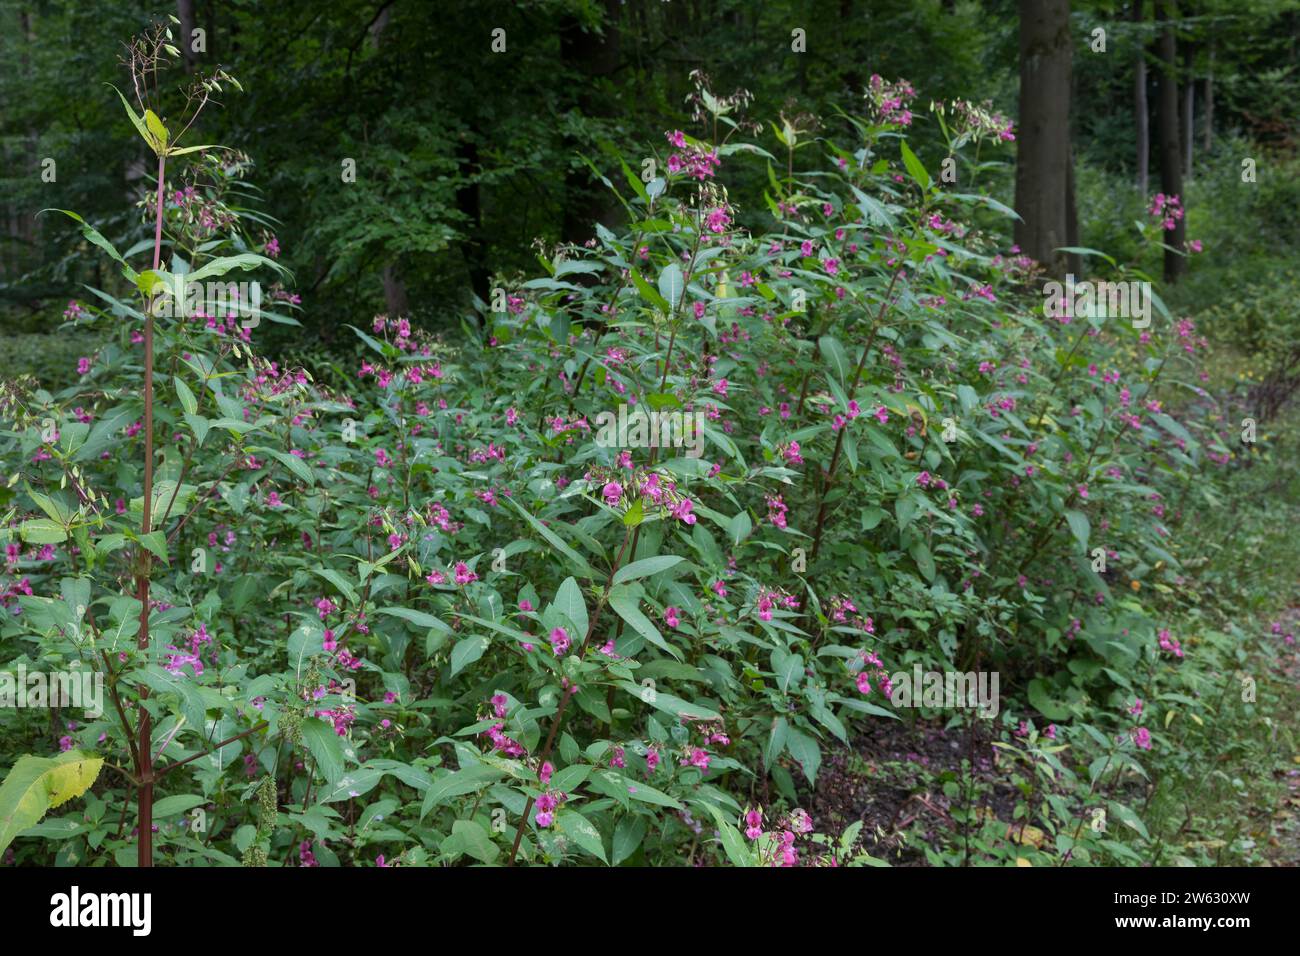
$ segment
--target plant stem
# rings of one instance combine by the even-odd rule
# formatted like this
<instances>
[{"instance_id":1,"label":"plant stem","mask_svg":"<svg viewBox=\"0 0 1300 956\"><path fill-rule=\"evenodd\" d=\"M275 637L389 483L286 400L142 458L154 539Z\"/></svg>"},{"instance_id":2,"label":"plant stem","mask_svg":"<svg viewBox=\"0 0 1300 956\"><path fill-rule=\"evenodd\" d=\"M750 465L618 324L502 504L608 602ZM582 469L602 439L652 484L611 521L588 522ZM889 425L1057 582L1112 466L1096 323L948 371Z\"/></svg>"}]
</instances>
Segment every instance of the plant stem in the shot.
<instances>
[{"instance_id":1,"label":"plant stem","mask_svg":"<svg viewBox=\"0 0 1300 956\"><path fill-rule=\"evenodd\" d=\"M151 867L153 863L152 824L154 775L152 766L151 717L145 704L149 694L148 686L142 682L138 687L140 710L136 750L139 774L137 863L141 867ZM153 309L148 307L145 316L144 403L145 463L144 472L141 535L146 537L151 531L151 511L153 488ZM149 632L151 553L141 545L136 548L136 593L141 605L137 648L147 658L150 647ZM160 154L158 162L155 237L153 263L154 271L160 268L163 216L165 156Z\"/></svg>"},{"instance_id":2,"label":"plant stem","mask_svg":"<svg viewBox=\"0 0 1300 956\"><path fill-rule=\"evenodd\" d=\"M810 558L816 560L822 536L827 510L827 498L840 457L845 434L849 426L847 420L839 431L830 462L823 481L816 515L813 545L810 552ZM861 354L848 395L850 401L855 397L865 364L891 299L893 290L903 271L901 266L894 274L886 291L874 323Z\"/></svg>"}]
</instances>

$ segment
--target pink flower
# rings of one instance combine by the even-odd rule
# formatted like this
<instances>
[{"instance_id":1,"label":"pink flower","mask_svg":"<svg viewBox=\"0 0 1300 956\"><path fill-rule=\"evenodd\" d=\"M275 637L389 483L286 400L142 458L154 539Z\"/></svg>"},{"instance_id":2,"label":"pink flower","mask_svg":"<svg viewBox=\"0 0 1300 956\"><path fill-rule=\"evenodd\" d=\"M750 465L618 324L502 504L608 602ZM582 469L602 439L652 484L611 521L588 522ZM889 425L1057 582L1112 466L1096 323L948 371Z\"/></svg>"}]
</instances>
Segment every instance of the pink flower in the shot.
<instances>
[{"instance_id":1,"label":"pink flower","mask_svg":"<svg viewBox=\"0 0 1300 956\"><path fill-rule=\"evenodd\" d=\"M695 525L697 518L692 512L693 504L689 499L683 498L672 510L672 516L688 525Z\"/></svg>"},{"instance_id":2,"label":"pink flower","mask_svg":"<svg viewBox=\"0 0 1300 956\"><path fill-rule=\"evenodd\" d=\"M623 493L623 487L617 482L611 481L604 486L602 490L602 494L607 504L611 507L617 507Z\"/></svg>"},{"instance_id":3,"label":"pink flower","mask_svg":"<svg viewBox=\"0 0 1300 956\"><path fill-rule=\"evenodd\" d=\"M674 629L678 628L680 624L679 609L674 606L668 606L664 612L664 620L666 625Z\"/></svg>"},{"instance_id":4,"label":"pink flower","mask_svg":"<svg viewBox=\"0 0 1300 956\"><path fill-rule=\"evenodd\" d=\"M554 653L558 656L563 656L569 649L571 645L571 640L565 628L557 626L551 632L549 638Z\"/></svg>"},{"instance_id":5,"label":"pink flower","mask_svg":"<svg viewBox=\"0 0 1300 956\"><path fill-rule=\"evenodd\" d=\"M472 582L478 580L478 575L468 567L467 563L463 562L457 562L454 568L455 576L455 580L458 585L464 585Z\"/></svg>"},{"instance_id":6,"label":"pink flower","mask_svg":"<svg viewBox=\"0 0 1300 956\"><path fill-rule=\"evenodd\" d=\"M683 757L680 763L683 766L693 766L707 773L711 759L710 755L703 748L692 748L687 756Z\"/></svg>"}]
</instances>

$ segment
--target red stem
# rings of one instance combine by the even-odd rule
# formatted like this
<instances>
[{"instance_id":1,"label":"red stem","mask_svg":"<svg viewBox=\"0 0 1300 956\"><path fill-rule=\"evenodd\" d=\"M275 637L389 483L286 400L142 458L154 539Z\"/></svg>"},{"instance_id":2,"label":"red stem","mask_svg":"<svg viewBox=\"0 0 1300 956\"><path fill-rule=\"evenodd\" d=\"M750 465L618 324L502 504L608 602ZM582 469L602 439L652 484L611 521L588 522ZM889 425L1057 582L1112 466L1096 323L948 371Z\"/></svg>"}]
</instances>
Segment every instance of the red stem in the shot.
<instances>
[{"instance_id":1,"label":"red stem","mask_svg":"<svg viewBox=\"0 0 1300 956\"><path fill-rule=\"evenodd\" d=\"M149 687L141 682L138 688L140 712L136 750L139 762L138 824L137 861L139 867L153 867L152 827L154 773L153 769L151 716L144 704L149 695ZM153 369L154 362L152 301L145 317L144 402L145 463L144 472L141 535L146 537L151 531L153 483ZM151 554L145 547L137 546L136 593L141 606L137 648L147 657L150 647L149 630ZM158 163L155 237L153 269L160 269L163 218L165 155L160 154Z\"/></svg>"}]
</instances>

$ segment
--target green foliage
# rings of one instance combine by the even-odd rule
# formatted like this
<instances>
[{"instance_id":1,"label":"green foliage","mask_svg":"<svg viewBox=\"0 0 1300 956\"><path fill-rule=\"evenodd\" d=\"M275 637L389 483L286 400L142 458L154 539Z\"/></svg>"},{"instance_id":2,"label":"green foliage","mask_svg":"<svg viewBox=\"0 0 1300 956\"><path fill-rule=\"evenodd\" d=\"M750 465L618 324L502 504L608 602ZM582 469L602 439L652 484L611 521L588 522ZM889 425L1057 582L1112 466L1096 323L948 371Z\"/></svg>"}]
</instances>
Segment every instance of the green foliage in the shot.
<instances>
[{"instance_id":1,"label":"green foliage","mask_svg":"<svg viewBox=\"0 0 1300 956\"><path fill-rule=\"evenodd\" d=\"M1166 853L1168 787L1194 776L1183 750L1211 746L1207 723L1254 720L1233 701L1228 672L1269 656L1251 621L1225 621L1232 585L1215 571L1212 526L1251 463L1281 452L1267 438L1249 451L1198 378L1207 344L1190 320L1158 310L1148 331L1114 316L1048 317L1032 266L1007 248L1006 209L971 187L948 188L909 124L868 106L783 158L747 140L748 112L699 83L699 140L670 132L661 182L610 185L627 219L584 245L540 246L541 273L509 282L446 342L393 315L350 327L360 358L313 374L262 355L260 318L292 320L289 288L271 287L287 312L161 308L175 276L258 277L289 285L239 155L193 153L160 211L169 256L151 270L152 242L120 250L109 228L81 234L115 263L66 325L103 336L72 383L12 383L0 395L0 455L14 470L0 494L7 543L0 645L6 665L50 672L92 667L113 691L101 715L66 723L63 745L101 752L114 769L59 826L68 855L130 860L133 843L118 824L140 763L132 731L148 713L159 763L157 856L173 864L467 865L507 863L770 865L804 859L878 865L862 828L819 834L800 807L862 725L924 718L979 719L923 697L910 709L890 689L913 669L1000 674L1001 718L980 723L1017 798L1010 824L972 798L972 775L940 780L964 840L926 846L931 862L1132 863ZM422 133L415 114L379 134L373 157L419 142L418 162L364 185L357 267L382 250L433 255L456 235L434 222L397 238L420 202L450 210L444 184L412 193L408 176L440 169L441 132ZM48 723L21 707L0 715L6 749L36 750ZM999 146L943 130L963 168L983 170ZM644 408L679 417L656 439L611 425ZM744 217L721 185L741 168L766 200ZM143 431L146 329L153 332L152 450ZM345 214L321 209L321 236L343 243ZM24 838L13 847L20 862L46 860L49 846ZM154 461L151 530L142 528L147 455ZM148 574L152 600L146 610L128 582ZM1204 602L1190 583L1203 578L1225 601ZM182 813L205 807L202 834ZM690 175L716 149L719 169ZM137 646L142 610L151 640Z\"/></svg>"}]
</instances>

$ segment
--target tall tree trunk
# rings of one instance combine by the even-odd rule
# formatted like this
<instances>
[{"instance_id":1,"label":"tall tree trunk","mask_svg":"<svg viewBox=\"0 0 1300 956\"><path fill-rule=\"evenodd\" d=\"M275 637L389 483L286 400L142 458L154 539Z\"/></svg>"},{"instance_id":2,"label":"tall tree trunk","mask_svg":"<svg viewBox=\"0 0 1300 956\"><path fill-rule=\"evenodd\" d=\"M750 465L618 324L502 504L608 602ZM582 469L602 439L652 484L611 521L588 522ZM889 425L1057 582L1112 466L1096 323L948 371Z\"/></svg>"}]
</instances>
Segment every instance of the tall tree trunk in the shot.
<instances>
[{"instance_id":1,"label":"tall tree trunk","mask_svg":"<svg viewBox=\"0 0 1300 956\"><path fill-rule=\"evenodd\" d=\"M409 315L410 310L408 294L404 283L400 275L396 264L388 264L383 267L381 277L384 293L387 314L394 319Z\"/></svg>"},{"instance_id":2,"label":"tall tree trunk","mask_svg":"<svg viewBox=\"0 0 1300 956\"><path fill-rule=\"evenodd\" d=\"M1147 90L1146 45L1139 34L1138 53L1135 74L1135 105L1137 168L1137 182L1139 193L1145 201L1149 187L1149 166L1150 144L1149 108ZM1145 23L1142 0L1135 0L1133 7L1133 20L1140 25Z\"/></svg>"},{"instance_id":3,"label":"tall tree trunk","mask_svg":"<svg viewBox=\"0 0 1300 956\"><path fill-rule=\"evenodd\" d=\"M1015 207L1021 218L1015 225L1015 238L1022 251L1045 265L1051 275L1062 276L1067 266L1066 256L1056 250L1069 244L1070 144L1069 115L1071 83L1071 38L1069 30L1069 0L1019 0L1020 126L1017 155Z\"/></svg>"},{"instance_id":4,"label":"tall tree trunk","mask_svg":"<svg viewBox=\"0 0 1300 956\"><path fill-rule=\"evenodd\" d=\"M1155 16L1161 26L1157 43L1157 49L1160 66L1158 79L1159 107L1158 114L1160 169L1162 190L1168 195L1183 199L1182 159L1180 155L1179 112L1177 74L1177 45L1167 0L1155 0ZM1176 220L1175 229L1165 234L1165 243L1173 249L1166 250L1164 260L1164 277L1166 282L1173 283L1186 271L1186 257L1177 250L1183 250L1185 243L1185 218Z\"/></svg>"}]
</instances>

